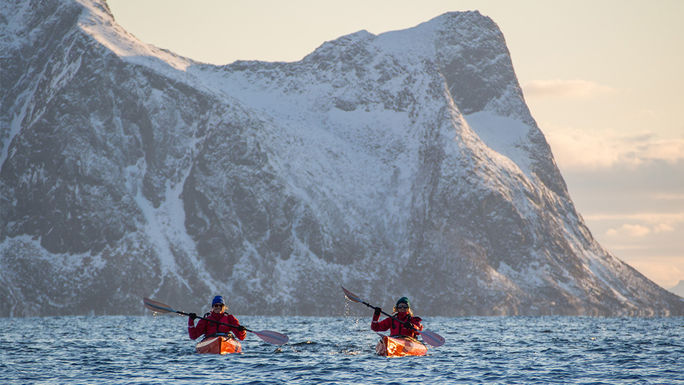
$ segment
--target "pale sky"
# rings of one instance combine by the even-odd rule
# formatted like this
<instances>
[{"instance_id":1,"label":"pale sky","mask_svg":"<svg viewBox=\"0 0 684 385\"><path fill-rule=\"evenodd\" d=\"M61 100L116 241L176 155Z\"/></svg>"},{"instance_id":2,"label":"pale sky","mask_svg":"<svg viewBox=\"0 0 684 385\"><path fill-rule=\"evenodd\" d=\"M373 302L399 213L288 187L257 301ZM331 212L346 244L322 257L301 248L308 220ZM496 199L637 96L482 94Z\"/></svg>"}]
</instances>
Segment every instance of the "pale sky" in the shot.
<instances>
[{"instance_id":1,"label":"pale sky","mask_svg":"<svg viewBox=\"0 0 684 385\"><path fill-rule=\"evenodd\" d=\"M195 60L215 64L227 64L237 60L298 61L326 41L363 29L375 34L393 30L409 28L449 11L477 10L496 21L505 36L517 76L533 116L546 136L578 210L599 242L616 256L665 288L670 288L684 278L684 52L684 0L584 0L562 1L538 0L497 1L483 0L286 0L201 0L107 0L118 23L141 40Z\"/></svg>"}]
</instances>

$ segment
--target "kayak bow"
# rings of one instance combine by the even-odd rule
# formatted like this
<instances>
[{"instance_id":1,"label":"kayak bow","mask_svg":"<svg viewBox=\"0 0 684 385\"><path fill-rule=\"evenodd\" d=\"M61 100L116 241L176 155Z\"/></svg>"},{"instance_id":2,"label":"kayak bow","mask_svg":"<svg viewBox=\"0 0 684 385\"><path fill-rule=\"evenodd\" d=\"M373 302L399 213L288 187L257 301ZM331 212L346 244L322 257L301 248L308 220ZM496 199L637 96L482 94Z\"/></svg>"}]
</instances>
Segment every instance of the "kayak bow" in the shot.
<instances>
[{"instance_id":1,"label":"kayak bow","mask_svg":"<svg viewBox=\"0 0 684 385\"><path fill-rule=\"evenodd\" d=\"M421 342L414 338L406 336L383 336L376 346L376 353L381 356L393 357L397 357L409 355L418 356L423 356L427 354L427 347Z\"/></svg>"},{"instance_id":2,"label":"kayak bow","mask_svg":"<svg viewBox=\"0 0 684 385\"><path fill-rule=\"evenodd\" d=\"M240 342L233 335L214 335L205 338L196 344L196 349L197 353L206 354L218 354L241 353L242 351Z\"/></svg>"}]
</instances>

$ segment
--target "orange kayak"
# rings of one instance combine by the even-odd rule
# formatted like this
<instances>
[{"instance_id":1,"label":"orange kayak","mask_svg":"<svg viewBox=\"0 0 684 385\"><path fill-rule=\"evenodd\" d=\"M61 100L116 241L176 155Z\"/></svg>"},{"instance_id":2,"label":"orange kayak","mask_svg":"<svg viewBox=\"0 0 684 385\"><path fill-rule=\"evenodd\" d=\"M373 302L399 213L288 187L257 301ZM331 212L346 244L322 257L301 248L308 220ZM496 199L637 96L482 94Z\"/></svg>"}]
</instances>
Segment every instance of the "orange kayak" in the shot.
<instances>
[{"instance_id":1,"label":"orange kayak","mask_svg":"<svg viewBox=\"0 0 684 385\"><path fill-rule=\"evenodd\" d=\"M414 338L406 336L391 337L389 336L383 336L376 346L376 353L381 356L396 357L409 355L420 356L426 355L427 351L427 347L421 342Z\"/></svg>"},{"instance_id":2,"label":"orange kayak","mask_svg":"<svg viewBox=\"0 0 684 385\"><path fill-rule=\"evenodd\" d=\"M204 339L196 344L196 351L199 353L214 354L218 354L241 353L241 343L231 335L223 336L225 335L220 335L216 336L205 337Z\"/></svg>"}]
</instances>

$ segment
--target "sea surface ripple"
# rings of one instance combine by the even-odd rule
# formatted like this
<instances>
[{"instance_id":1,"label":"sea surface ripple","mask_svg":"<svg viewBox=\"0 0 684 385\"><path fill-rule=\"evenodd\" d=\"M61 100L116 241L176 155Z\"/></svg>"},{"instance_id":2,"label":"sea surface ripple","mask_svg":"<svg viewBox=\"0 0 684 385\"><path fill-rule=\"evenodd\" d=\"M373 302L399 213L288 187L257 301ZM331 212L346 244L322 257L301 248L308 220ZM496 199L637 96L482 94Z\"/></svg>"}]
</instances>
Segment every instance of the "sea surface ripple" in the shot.
<instances>
[{"instance_id":1,"label":"sea surface ripple","mask_svg":"<svg viewBox=\"0 0 684 385\"><path fill-rule=\"evenodd\" d=\"M684 318L502 317L468 317L458 318L424 317L425 327L444 336L447 342L444 346L430 349L426 357L385 358L374 355L374 346L380 337L369 329L370 317L282 317L238 316L242 324L255 331L273 330L288 334L291 342L281 347L266 344L250 332L243 344L243 353L223 356L195 354L193 341L187 337L187 318L178 316L94 316L27 318L0 318L0 384L391 384L481 384L485 383L526 384L684 384Z\"/></svg>"}]
</instances>

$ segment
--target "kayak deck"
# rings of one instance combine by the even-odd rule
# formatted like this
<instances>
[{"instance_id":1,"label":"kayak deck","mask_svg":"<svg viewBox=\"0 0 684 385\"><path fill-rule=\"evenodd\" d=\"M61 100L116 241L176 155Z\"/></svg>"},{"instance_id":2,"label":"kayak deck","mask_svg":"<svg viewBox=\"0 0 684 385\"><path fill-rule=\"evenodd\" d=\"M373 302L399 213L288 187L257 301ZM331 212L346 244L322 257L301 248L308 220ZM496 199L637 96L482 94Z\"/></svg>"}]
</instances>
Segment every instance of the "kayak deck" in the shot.
<instances>
[{"instance_id":1,"label":"kayak deck","mask_svg":"<svg viewBox=\"0 0 684 385\"><path fill-rule=\"evenodd\" d=\"M241 342L231 335L215 335L213 336L205 337L204 339L196 344L196 349L197 353L206 354L220 354L241 353Z\"/></svg>"},{"instance_id":2,"label":"kayak deck","mask_svg":"<svg viewBox=\"0 0 684 385\"><path fill-rule=\"evenodd\" d=\"M381 356L393 357L397 357L409 355L418 356L422 356L427 354L427 347L421 342L414 338L406 336L383 336L376 346L376 353Z\"/></svg>"}]
</instances>

